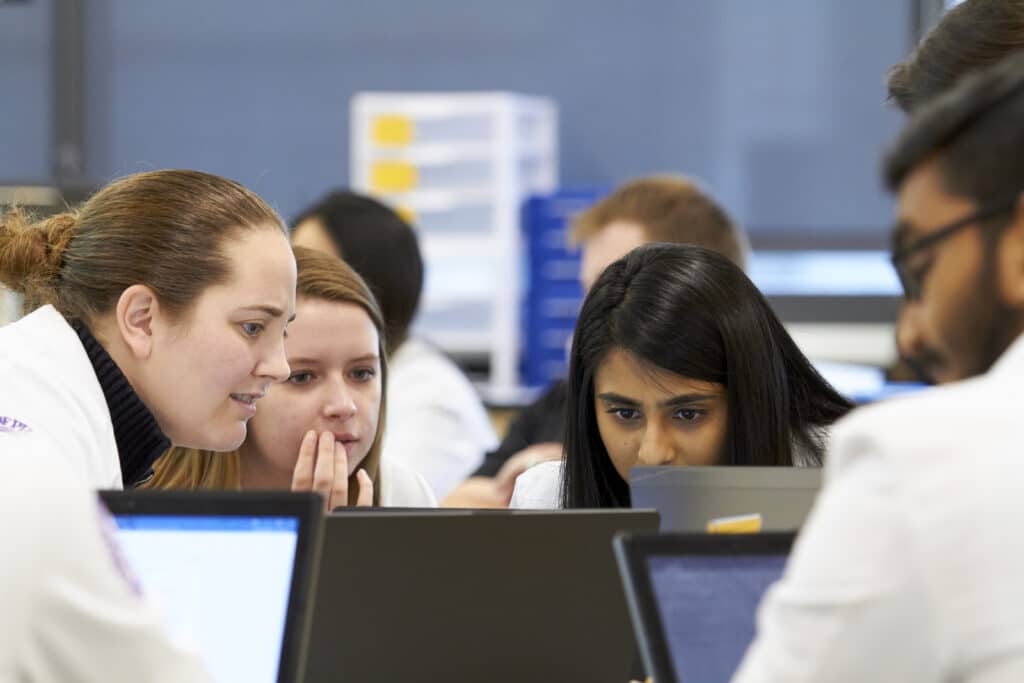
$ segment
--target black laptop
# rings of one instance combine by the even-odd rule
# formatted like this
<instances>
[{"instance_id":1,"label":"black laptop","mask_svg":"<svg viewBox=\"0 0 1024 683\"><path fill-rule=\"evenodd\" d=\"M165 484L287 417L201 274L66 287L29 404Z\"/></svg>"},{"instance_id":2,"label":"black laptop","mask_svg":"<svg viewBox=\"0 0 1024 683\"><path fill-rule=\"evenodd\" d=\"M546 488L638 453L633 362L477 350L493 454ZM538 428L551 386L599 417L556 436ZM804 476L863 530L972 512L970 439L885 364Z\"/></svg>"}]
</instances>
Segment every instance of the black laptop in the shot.
<instances>
[{"instance_id":1,"label":"black laptop","mask_svg":"<svg viewBox=\"0 0 1024 683\"><path fill-rule=\"evenodd\" d=\"M755 634L757 609L766 590L781 577L794 539L793 533L744 535L682 534L622 534L615 539L614 547L637 639L647 674L659 683L691 682L726 683L732 678Z\"/></svg>"},{"instance_id":2,"label":"black laptop","mask_svg":"<svg viewBox=\"0 0 1024 683\"><path fill-rule=\"evenodd\" d=\"M215 683L243 681L255 683L293 683L301 680L301 665L310 612L308 600L314 584L322 517L322 498L313 494L271 493L117 491L99 493L116 521L118 542L143 591L162 609L172 637L202 655Z\"/></svg>"},{"instance_id":3,"label":"black laptop","mask_svg":"<svg viewBox=\"0 0 1024 683\"><path fill-rule=\"evenodd\" d=\"M615 532L657 530L658 518L654 511L630 510L539 512L527 511L361 511L357 509L332 514L327 518L306 679L310 683L342 681L377 682L485 681L492 683L538 681L624 683L639 669L639 660L611 544Z\"/></svg>"},{"instance_id":4,"label":"black laptop","mask_svg":"<svg viewBox=\"0 0 1024 683\"><path fill-rule=\"evenodd\" d=\"M733 466L694 467L659 466L655 467L634 467L630 472L631 499L633 507L657 509L661 517L661 530L665 532L741 531L754 532L762 531L781 532L794 531L800 528L814 503L822 483L822 469L818 467L755 467Z\"/></svg>"}]
</instances>

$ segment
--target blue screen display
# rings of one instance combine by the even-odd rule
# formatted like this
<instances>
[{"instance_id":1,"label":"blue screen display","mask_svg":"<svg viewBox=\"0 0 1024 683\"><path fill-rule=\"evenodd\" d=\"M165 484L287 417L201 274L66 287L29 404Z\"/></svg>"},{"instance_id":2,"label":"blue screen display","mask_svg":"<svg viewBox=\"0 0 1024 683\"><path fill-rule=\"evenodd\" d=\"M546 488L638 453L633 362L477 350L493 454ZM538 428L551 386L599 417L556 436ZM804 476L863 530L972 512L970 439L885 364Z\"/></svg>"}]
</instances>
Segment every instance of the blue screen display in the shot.
<instances>
[{"instance_id":1,"label":"blue screen display","mask_svg":"<svg viewBox=\"0 0 1024 683\"><path fill-rule=\"evenodd\" d=\"M786 561L786 556L766 555L689 556L655 556L648 559L648 567L660 617L677 680L710 683L728 683L754 637L757 606L769 586L781 577Z\"/></svg>"}]
</instances>

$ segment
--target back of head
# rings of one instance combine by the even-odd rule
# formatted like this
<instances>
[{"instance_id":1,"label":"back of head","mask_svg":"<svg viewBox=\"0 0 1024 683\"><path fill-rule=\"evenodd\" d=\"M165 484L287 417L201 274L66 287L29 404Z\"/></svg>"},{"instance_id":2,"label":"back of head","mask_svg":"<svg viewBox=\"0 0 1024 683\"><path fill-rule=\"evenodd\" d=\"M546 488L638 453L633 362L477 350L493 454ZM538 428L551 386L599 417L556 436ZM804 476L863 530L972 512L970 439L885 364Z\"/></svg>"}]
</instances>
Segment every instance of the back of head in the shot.
<instances>
[{"instance_id":1,"label":"back of head","mask_svg":"<svg viewBox=\"0 0 1024 683\"><path fill-rule=\"evenodd\" d=\"M378 301L386 323L386 336L390 351L394 351L405 339L417 311L423 283L423 264L415 232L397 213L374 199L349 191L333 191L297 217L293 224L295 228L309 219L319 222L331 239L338 253L367 283Z\"/></svg>"},{"instance_id":2,"label":"back of head","mask_svg":"<svg viewBox=\"0 0 1024 683\"><path fill-rule=\"evenodd\" d=\"M689 245L650 244L637 249L605 269L584 302L575 331L570 361L563 502L567 507L604 507L628 505L628 488L612 468L597 427L593 384L597 368L612 349L623 349L655 373L660 372L725 385L728 410L727 437L719 463L725 465L794 465L794 445L810 454L812 460L820 457L821 445L816 428L828 425L847 411L850 405L821 378L796 346L759 291L733 262L714 251Z\"/></svg>"},{"instance_id":3,"label":"back of head","mask_svg":"<svg viewBox=\"0 0 1024 683\"><path fill-rule=\"evenodd\" d=\"M897 190L915 167L937 154L945 190L951 194L972 200L981 205L1015 200L1024 187L1024 87L1024 53L1018 53L984 70L970 74L951 90L933 100L916 112L892 147L885 161L885 178L890 189Z\"/></svg>"},{"instance_id":4,"label":"back of head","mask_svg":"<svg viewBox=\"0 0 1024 683\"><path fill-rule=\"evenodd\" d=\"M925 36L910 56L890 69L887 80L889 95L902 110L909 113L953 86L959 79L970 72L990 66L1024 47L1024 0L967 0L948 12L934 29Z\"/></svg>"},{"instance_id":5,"label":"back of head","mask_svg":"<svg viewBox=\"0 0 1024 683\"><path fill-rule=\"evenodd\" d=\"M79 210L62 213L38 223L16 208L0 218L0 283L25 296L27 310L43 304L53 304L64 316L90 324L98 317L112 311L120 295L131 285L142 284L152 289L163 307L173 315L185 315L205 288L225 281L230 275L230 262L222 246L244 230L267 227L285 231L280 217L259 197L234 181L198 171L170 170L134 174L111 183L84 203Z\"/></svg>"},{"instance_id":6,"label":"back of head","mask_svg":"<svg viewBox=\"0 0 1024 683\"><path fill-rule=\"evenodd\" d=\"M641 178L626 183L573 220L572 237L577 243L589 239L611 224L617 222L633 223L643 227L649 241L682 244L692 244L723 254L741 268L745 268L748 248L745 234L716 202L693 181L685 177L667 175Z\"/></svg>"}]
</instances>

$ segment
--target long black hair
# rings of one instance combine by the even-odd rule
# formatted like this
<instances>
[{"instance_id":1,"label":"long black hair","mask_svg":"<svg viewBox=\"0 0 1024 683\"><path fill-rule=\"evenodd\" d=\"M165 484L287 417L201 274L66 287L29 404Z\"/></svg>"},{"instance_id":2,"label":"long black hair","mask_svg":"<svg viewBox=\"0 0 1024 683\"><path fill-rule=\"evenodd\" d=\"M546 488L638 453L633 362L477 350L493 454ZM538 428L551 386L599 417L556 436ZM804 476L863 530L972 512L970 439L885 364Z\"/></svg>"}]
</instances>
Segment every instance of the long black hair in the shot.
<instances>
[{"instance_id":1,"label":"long black hair","mask_svg":"<svg viewBox=\"0 0 1024 683\"><path fill-rule=\"evenodd\" d=\"M823 449L822 430L853 407L824 380L797 347L760 292L734 263L718 253L691 245L651 244L640 247L605 269L586 298L576 325L570 359L566 436L561 496L563 508L630 506L628 485L615 470L598 430L594 399L594 377L599 365L613 349L625 350L643 363L688 378L725 385L728 410L727 433L718 465L787 466L801 460L820 465Z\"/></svg>"},{"instance_id":2,"label":"long black hair","mask_svg":"<svg viewBox=\"0 0 1024 683\"><path fill-rule=\"evenodd\" d=\"M424 267L415 231L393 210L373 198L345 190L336 190L327 194L294 219L293 228L308 219L316 219L322 224L342 259L364 279L379 303L384 317L389 355L405 341L419 305L424 278Z\"/></svg>"}]
</instances>

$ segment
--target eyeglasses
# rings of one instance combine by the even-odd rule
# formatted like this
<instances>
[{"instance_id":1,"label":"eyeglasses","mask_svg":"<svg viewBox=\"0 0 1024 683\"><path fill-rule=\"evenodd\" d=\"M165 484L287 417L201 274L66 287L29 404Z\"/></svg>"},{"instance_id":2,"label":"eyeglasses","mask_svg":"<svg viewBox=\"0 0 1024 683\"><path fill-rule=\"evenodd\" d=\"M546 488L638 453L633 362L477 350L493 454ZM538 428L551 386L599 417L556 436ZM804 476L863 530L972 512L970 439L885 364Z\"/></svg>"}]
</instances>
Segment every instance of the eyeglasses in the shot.
<instances>
[{"instance_id":1,"label":"eyeglasses","mask_svg":"<svg viewBox=\"0 0 1024 683\"><path fill-rule=\"evenodd\" d=\"M890 259L897 274L904 292L905 299L911 301L920 300L922 293L924 274L911 267L908 261L910 257L938 244L965 228L974 225L979 225L984 221L1012 211L1016 208L1019 199L1016 195L1013 199L987 207L983 207L977 211L953 222L900 248L894 248Z\"/></svg>"}]
</instances>

